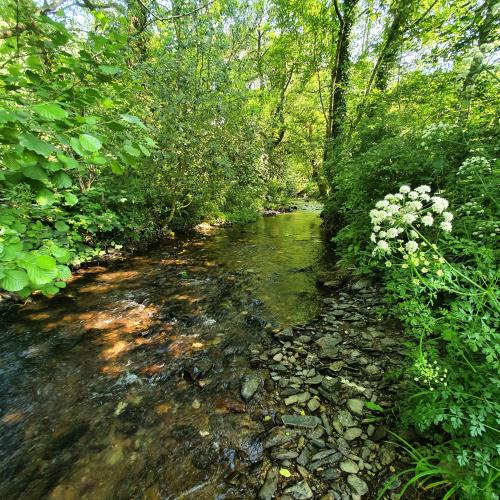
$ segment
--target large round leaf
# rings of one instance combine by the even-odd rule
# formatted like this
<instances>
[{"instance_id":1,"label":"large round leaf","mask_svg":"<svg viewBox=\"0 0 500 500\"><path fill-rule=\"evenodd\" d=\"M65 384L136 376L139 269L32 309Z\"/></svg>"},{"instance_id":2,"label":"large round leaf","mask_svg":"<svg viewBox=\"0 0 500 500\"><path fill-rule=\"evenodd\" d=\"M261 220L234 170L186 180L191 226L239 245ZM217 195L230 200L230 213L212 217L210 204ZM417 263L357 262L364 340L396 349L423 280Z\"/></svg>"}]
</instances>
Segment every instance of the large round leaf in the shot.
<instances>
[{"instance_id":1,"label":"large round leaf","mask_svg":"<svg viewBox=\"0 0 500 500\"><path fill-rule=\"evenodd\" d=\"M64 119L68 117L68 114L62 107L55 103L45 103L34 106L35 111L42 117L48 120L53 120Z\"/></svg>"},{"instance_id":2,"label":"large round leaf","mask_svg":"<svg viewBox=\"0 0 500 500\"><path fill-rule=\"evenodd\" d=\"M139 150L135 148L130 144L125 144L124 146L124 150L130 155L134 157L139 157L141 153L140 152Z\"/></svg>"},{"instance_id":3,"label":"large round leaf","mask_svg":"<svg viewBox=\"0 0 500 500\"><path fill-rule=\"evenodd\" d=\"M22 169L22 171L23 175L29 178L41 181L45 181L49 179L48 178L45 170L39 166L37 165L33 165L31 166L27 166Z\"/></svg>"},{"instance_id":4,"label":"large round leaf","mask_svg":"<svg viewBox=\"0 0 500 500\"><path fill-rule=\"evenodd\" d=\"M57 188L61 189L70 187L72 184L72 180L70 176L63 172L59 172L53 177L53 181Z\"/></svg>"},{"instance_id":5,"label":"large round leaf","mask_svg":"<svg viewBox=\"0 0 500 500\"><path fill-rule=\"evenodd\" d=\"M27 273L24 270L19 269L15 270L4 270L4 277L1 282L3 288L10 292L17 292L21 290L27 286L29 282Z\"/></svg>"},{"instance_id":6,"label":"large round leaf","mask_svg":"<svg viewBox=\"0 0 500 500\"><path fill-rule=\"evenodd\" d=\"M48 255L38 255L35 260L35 264L39 267L45 270L51 270L56 268L56 261L52 256Z\"/></svg>"},{"instance_id":7,"label":"large round leaf","mask_svg":"<svg viewBox=\"0 0 500 500\"><path fill-rule=\"evenodd\" d=\"M65 193L64 197L67 204L72 206L78 203L78 197L72 193Z\"/></svg>"},{"instance_id":8,"label":"large round leaf","mask_svg":"<svg viewBox=\"0 0 500 500\"><path fill-rule=\"evenodd\" d=\"M46 142L41 140L29 133L25 133L20 135L20 144L25 147L25 148L35 152L40 155L46 157L50 155L54 151L54 147L50 144Z\"/></svg>"},{"instance_id":9,"label":"large round leaf","mask_svg":"<svg viewBox=\"0 0 500 500\"><path fill-rule=\"evenodd\" d=\"M79 137L79 141L82 147L86 150L91 152L95 152L99 150L102 146L102 144L99 139L89 134L81 134Z\"/></svg>"},{"instance_id":10,"label":"large round leaf","mask_svg":"<svg viewBox=\"0 0 500 500\"><path fill-rule=\"evenodd\" d=\"M29 279L34 286L37 287L49 283L54 280L57 276L58 272L56 268L49 270L43 269L35 264L31 263L27 267L27 271Z\"/></svg>"},{"instance_id":11,"label":"large round leaf","mask_svg":"<svg viewBox=\"0 0 500 500\"><path fill-rule=\"evenodd\" d=\"M55 200L54 195L50 190L44 188L39 191L38 192L36 198L36 202L40 205L44 206L53 204Z\"/></svg>"}]
</instances>

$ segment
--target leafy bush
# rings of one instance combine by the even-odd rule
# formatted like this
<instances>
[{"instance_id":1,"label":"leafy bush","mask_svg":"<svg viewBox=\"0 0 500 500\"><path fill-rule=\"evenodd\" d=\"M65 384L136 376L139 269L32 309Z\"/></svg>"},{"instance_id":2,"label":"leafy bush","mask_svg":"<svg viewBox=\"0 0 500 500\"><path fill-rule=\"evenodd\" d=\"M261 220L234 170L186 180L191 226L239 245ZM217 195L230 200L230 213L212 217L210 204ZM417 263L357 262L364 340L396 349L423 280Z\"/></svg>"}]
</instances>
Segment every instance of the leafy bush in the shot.
<instances>
[{"instance_id":1,"label":"leafy bush","mask_svg":"<svg viewBox=\"0 0 500 500\"><path fill-rule=\"evenodd\" d=\"M500 311L493 253L484 247L472 245L472 241L451 237L453 214L447 211L449 201L440 196L431 196L430 187L424 185L411 190L409 186L402 186L397 194L388 195L371 210L373 255L384 260L386 271L385 282L389 295L411 338L413 362L409 368L409 394L401 406L403 421L410 424L430 438L433 443L432 459L420 460L415 473L419 475L425 462L429 474L444 476L450 487L467 498L496 498L495 481L499 477L500 451L498 444L500 413ZM488 160L475 158L464 161L460 169L461 175L469 179L471 171L489 173ZM437 486L442 487L447 483L438 481Z\"/></svg>"},{"instance_id":2,"label":"leafy bush","mask_svg":"<svg viewBox=\"0 0 500 500\"><path fill-rule=\"evenodd\" d=\"M63 288L70 273L69 264L84 259L94 252L88 245L99 234L126 230L120 212L110 209L107 198L112 194L103 187L115 176L123 174L127 168L133 170L140 158L147 158L154 143L146 134L146 128L138 118L125 112L123 100L130 90L124 86L125 65L117 65L119 54L123 54L126 41L122 35L109 33L107 37L91 32L84 44L73 36L63 23L41 16L37 34L24 39L23 53L19 54L15 37L2 44L2 55L7 58L0 75L4 90L3 99L9 105L0 108L0 139L2 158L0 181L2 192L0 219L0 288L26 297L36 289L49 296ZM44 57L40 47L43 38L46 49L51 51L51 58Z\"/></svg>"}]
</instances>

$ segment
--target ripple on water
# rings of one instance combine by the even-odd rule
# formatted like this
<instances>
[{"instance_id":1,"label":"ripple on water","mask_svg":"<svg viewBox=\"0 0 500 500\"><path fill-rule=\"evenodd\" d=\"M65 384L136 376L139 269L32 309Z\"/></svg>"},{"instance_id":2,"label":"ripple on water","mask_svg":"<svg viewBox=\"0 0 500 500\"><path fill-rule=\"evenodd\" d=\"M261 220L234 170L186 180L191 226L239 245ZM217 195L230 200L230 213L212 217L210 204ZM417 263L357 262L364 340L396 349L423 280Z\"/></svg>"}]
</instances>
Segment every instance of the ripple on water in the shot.
<instances>
[{"instance_id":1,"label":"ripple on water","mask_svg":"<svg viewBox=\"0 0 500 500\"><path fill-rule=\"evenodd\" d=\"M51 300L42 299L5 318L4 331L0 339L1 434L0 439L0 498L128 498L135 495L147 498L212 498L232 492L239 498L251 498L251 493L239 490L237 473L248 471L263 456L260 435L263 430L239 395L240 382L249 365L248 346L266 338L261 328L269 323L274 325L291 324L312 318L318 312L322 298L315 286L316 274L329 262L320 235L319 209L315 206L299 212L264 218L246 226L206 231L205 235L168 242L119 264L79 271L63 294ZM228 483L221 480L233 469L234 473ZM194 369L200 371L199 376L188 375Z\"/></svg>"}]
</instances>

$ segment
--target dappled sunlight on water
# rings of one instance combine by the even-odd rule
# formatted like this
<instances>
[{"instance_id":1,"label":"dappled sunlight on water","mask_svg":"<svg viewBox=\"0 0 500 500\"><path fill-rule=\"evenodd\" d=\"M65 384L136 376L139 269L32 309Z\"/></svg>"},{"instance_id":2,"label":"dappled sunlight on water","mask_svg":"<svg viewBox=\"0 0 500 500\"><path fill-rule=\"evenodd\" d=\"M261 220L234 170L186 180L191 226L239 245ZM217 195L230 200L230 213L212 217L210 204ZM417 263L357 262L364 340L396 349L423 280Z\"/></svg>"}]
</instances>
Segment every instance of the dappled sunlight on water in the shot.
<instances>
[{"instance_id":1,"label":"dappled sunlight on water","mask_svg":"<svg viewBox=\"0 0 500 500\"><path fill-rule=\"evenodd\" d=\"M262 431L239 396L241 379L249 368L248 345L261 342L266 333L263 325L285 325L312 318L320 308L321 296L314 283L325 254L319 231L320 221L317 210L266 218L245 226L211 230L208 234L166 243L121 263L78 271L63 294L50 300L42 299L5 318L0 343L1 412L0 417L0 498L98 499L103 498L212 498L232 494L234 498L250 498L250 493L241 491L222 480L229 470L244 469L252 463L235 452L236 443L244 444Z\"/></svg>"}]
</instances>

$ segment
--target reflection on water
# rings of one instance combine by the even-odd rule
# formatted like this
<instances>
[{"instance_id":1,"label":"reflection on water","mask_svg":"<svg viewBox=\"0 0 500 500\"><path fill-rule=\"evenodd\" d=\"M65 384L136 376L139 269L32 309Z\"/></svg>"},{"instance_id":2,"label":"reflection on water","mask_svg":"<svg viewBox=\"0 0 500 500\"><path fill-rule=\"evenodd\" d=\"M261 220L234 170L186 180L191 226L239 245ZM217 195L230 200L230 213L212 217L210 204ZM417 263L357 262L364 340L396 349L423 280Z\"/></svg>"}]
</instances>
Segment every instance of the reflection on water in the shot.
<instances>
[{"instance_id":1,"label":"reflection on water","mask_svg":"<svg viewBox=\"0 0 500 500\"><path fill-rule=\"evenodd\" d=\"M266 340L266 326L289 324L309 319L317 313L321 302L314 278L326 260L319 230L319 210L313 206L295 213L266 218L249 225L216 230L213 235L172 241L114 266L93 268L79 273L63 295L29 305L4 319L0 340L0 498L104 499L108 498L252 498L252 492L244 488L236 473L249 474L261 458L262 417L267 411L259 401L246 405L238 397L242 377L249 368L249 351Z\"/></svg>"}]
</instances>

